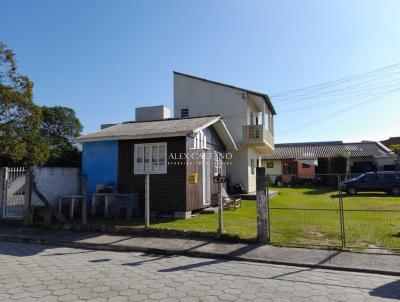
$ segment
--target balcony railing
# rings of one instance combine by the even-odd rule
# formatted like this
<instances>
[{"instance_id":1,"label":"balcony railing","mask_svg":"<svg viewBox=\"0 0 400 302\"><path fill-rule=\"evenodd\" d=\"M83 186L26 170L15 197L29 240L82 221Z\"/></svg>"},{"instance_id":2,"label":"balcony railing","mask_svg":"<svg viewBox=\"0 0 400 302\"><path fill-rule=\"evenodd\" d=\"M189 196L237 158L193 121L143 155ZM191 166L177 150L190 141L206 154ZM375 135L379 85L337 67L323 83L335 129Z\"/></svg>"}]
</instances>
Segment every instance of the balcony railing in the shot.
<instances>
[{"instance_id":1,"label":"balcony railing","mask_svg":"<svg viewBox=\"0 0 400 302\"><path fill-rule=\"evenodd\" d=\"M247 126L243 126L243 142L246 143L251 144L253 143L258 144L263 143L267 145L269 147L273 149L274 147L274 137L271 132L262 125L245 125Z\"/></svg>"}]
</instances>

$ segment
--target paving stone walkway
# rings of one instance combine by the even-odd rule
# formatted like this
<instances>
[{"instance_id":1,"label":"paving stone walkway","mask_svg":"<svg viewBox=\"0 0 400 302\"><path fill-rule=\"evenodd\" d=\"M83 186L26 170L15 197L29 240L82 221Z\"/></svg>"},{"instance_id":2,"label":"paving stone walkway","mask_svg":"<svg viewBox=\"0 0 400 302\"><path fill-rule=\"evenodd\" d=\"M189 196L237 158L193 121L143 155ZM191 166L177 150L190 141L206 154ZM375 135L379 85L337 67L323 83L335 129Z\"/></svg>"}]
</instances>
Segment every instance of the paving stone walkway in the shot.
<instances>
[{"instance_id":1,"label":"paving stone walkway","mask_svg":"<svg viewBox=\"0 0 400 302\"><path fill-rule=\"evenodd\" d=\"M151 237L143 237L135 235L121 235L90 232L53 231L36 228L14 228L0 226L0 240L25 243L40 243L78 248L133 252L146 252L155 254L180 255L195 257L212 258L230 260L241 260L273 264L277 264L351 271L395 275L400 276L400 254L383 254L378 250L374 253L363 253L318 249L296 248L279 247L270 245L249 243L232 243L221 241L179 237L173 238Z\"/></svg>"},{"instance_id":2,"label":"paving stone walkway","mask_svg":"<svg viewBox=\"0 0 400 302\"><path fill-rule=\"evenodd\" d=\"M394 276L315 269L256 263L193 258L182 256L172 256L152 255L130 252L99 251L43 245L4 242L0 242L0 301L177 301L313 301L317 302L330 301L387 301L400 299L400 281Z\"/></svg>"}]
</instances>

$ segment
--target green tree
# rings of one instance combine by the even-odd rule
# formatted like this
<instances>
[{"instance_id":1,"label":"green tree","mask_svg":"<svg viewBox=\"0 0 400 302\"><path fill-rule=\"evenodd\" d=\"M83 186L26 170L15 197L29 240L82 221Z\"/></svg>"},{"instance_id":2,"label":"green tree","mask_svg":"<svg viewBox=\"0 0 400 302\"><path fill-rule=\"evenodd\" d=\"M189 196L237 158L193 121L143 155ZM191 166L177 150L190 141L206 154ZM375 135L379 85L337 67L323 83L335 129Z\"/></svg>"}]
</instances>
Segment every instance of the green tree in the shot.
<instances>
[{"instance_id":1,"label":"green tree","mask_svg":"<svg viewBox=\"0 0 400 302\"><path fill-rule=\"evenodd\" d=\"M48 107L44 106L41 108L43 119L40 128L41 135L50 149L50 155L46 164L49 166L80 166L81 160L81 151L73 144L72 139L80 135L83 128L73 109L60 106Z\"/></svg>"},{"instance_id":2,"label":"green tree","mask_svg":"<svg viewBox=\"0 0 400 302\"><path fill-rule=\"evenodd\" d=\"M397 155L396 164L396 170L400 170L400 144L392 144L394 145L390 145L389 148L391 150Z\"/></svg>"},{"instance_id":3,"label":"green tree","mask_svg":"<svg viewBox=\"0 0 400 302\"><path fill-rule=\"evenodd\" d=\"M14 54L4 43L0 42L0 165L39 165L44 163L47 159L49 155L49 150L39 132L39 127L42 117L40 107L34 104L32 90L34 85L27 76L21 75L17 72L17 66Z\"/></svg>"},{"instance_id":4,"label":"green tree","mask_svg":"<svg viewBox=\"0 0 400 302\"><path fill-rule=\"evenodd\" d=\"M394 145L390 145L389 148L391 150L398 156L400 156L400 144L392 144Z\"/></svg>"}]
</instances>

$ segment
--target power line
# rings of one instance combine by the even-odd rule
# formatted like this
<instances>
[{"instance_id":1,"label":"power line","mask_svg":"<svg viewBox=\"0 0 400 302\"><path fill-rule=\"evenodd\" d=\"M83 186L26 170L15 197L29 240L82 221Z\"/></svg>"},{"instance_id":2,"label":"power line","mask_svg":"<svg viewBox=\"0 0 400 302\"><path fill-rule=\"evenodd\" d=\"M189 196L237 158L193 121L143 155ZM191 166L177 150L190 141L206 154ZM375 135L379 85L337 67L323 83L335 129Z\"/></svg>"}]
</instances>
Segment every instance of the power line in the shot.
<instances>
[{"instance_id":1,"label":"power line","mask_svg":"<svg viewBox=\"0 0 400 302\"><path fill-rule=\"evenodd\" d=\"M278 113L281 114L289 113L299 111L318 109L319 108L333 105L346 102L353 102L357 100L369 97L375 96L379 96L383 93L396 91L398 89L396 88L394 89L386 89L379 91L371 93L369 92L363 92L358 94L351 97L346 96L346 97L337 98L329 100L322 102L313 103L301 106L294 107L290 107L286 110L280 111L279 109Z\"/></svg>"},{"instance_id":2,"label":"power line","mask_svg":"<svg viewBox=\"0 0 400 302\"><path fill-rule=\"evenodd\" d=\"M350 110L359 106L360 106L379 100L375 98L365 101L359 103L345 108L331 114L324 116L312 121L310 121L304 124L299 125L287 131L282 132L280 135L284 134L283 135L291 133L316 124L316 123L320 122L337 115ZM381 96L389 94L400 90L400 88L397 88L388 93L386 93L382 95Z\"/></svg>"},{"instance_id":3,"label":"power line","mask_svg":"<svg viewBox=\"0 0 400 302\"><path fill-rule=\"evenodd\" d=\"M372 74L376 74L380 72L395 68L400 66L400 63L395 63L397 64L394 64L377 69L371 71L350 76L335 80L322 83L301 88L283 91L280 91L273 93L270 94L270 97L277 97L281 95L285 95L289 94L296 93L307 90L318 89L324 88L340 84L340 83L356 79L359 79L370 76Z\"/></svg>"},{"instance_id":4,"label":"power line","mask_svg":"<svg viewBox=\"0 0 400 302\"><path fill-rule=\"evenodd\" d=\"M372 83L368 83L372 81L372 80L347 86L338 88L338 89L326 91L317 92L295 96L292 96L288 99L279 101L279 105L284 105L302 100L312 99L319 97L327 97L344 95L348 94L349 95L362 91L365 91L377 89L384 88L391 85L400 85L400 77L394 79ZM397 73L400 75L400 72Z\"/></svg>"}]
</instances>

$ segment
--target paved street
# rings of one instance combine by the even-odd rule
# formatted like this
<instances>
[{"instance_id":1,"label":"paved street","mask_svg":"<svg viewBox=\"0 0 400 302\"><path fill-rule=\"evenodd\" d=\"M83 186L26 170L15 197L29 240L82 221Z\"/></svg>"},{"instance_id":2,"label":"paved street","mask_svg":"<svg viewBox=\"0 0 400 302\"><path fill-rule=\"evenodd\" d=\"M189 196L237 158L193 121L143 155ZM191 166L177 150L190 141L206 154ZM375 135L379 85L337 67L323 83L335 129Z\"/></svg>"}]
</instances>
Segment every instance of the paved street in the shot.
<instances>
[{"instance_id":1,"label":"paved street","mask_svg":"<svg viewBox=\"0 0 400 302\"><path fill-rule=\"evenodd\" d=\"M299 268L283 266L219 260L190 258L181 256L155 256L136 253L109 252L55 247L40 245L0 242L0 301L153 301L157 300L166 301L311 301L319 302L328 301L387 301L400 299L400 282L396 277L368 274Z\"/></svg>"}]
</instances>

